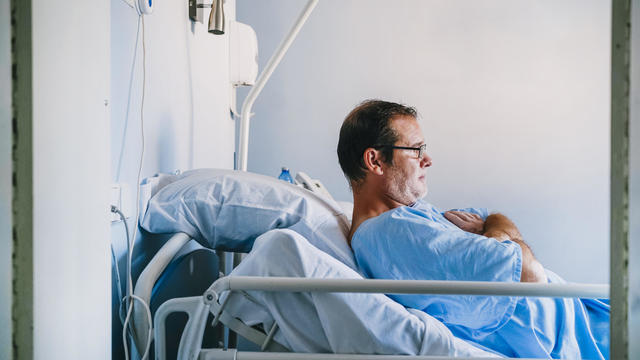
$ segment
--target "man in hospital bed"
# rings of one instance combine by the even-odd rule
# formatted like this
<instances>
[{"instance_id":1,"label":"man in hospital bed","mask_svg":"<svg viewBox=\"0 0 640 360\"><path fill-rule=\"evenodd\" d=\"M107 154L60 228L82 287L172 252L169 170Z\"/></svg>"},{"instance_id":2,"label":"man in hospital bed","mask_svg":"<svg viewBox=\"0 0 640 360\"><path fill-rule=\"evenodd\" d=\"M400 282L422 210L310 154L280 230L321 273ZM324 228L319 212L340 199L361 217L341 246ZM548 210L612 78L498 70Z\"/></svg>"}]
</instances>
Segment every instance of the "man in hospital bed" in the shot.
<instances>
[{"instance_id":1,"label":"man in hospital bed","mask_svg":"<svg viewBox=\"0 0 640 360\"><path fill-rule=\"evenodd\" d=\"M471 209L443 212L421 199L427 193L426 168L432 166L432 159L428 156L415 109L398 104L376 100L362 102L347 116L342 126L337 150L340 164L351 185L354 201L352 226L349 237L358 265L366 276L374 278L452 280L470 281L541 282L563 283L562 279L539 263L513 223L502 214L488 214L486 209ZM609 357L609 303L600 300L505 297L458 296L410 294L390 296L407 307L420 309L442 321L457 336L508 356L521 357L581 358L600 359Z\"/></svg>"}]
</instances>

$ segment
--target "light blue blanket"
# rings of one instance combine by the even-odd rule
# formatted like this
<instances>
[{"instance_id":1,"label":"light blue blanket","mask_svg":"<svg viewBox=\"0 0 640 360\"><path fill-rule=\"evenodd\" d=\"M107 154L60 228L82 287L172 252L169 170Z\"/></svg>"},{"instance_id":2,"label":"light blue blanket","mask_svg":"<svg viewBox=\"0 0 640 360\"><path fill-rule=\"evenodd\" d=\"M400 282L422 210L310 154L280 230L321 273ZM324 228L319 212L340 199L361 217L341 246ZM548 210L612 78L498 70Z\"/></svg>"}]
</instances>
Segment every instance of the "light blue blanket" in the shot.
<instances>
[{"instance_id":1,"label":"light blue blanket","mask_svg":"<svg viewBox=\"0 0 640 360\"><path fill-rule=\"evenodd\" d=\"M607 301L583 299L567 299L428 295L389 295L405 306L422 310L444 322L455 335L511 357L573 358L606 359L609 355L609 305ZM400 207L364 222L355 233L351 243L360 269L369 277L389 279L417 279L518 282L520 278L522 263L520 246L510 241L503 242L463 231L447 220L438 209L425 202L419 201L411 207ZM551 271L547 271L549 282L560 283L565 282ZM486 209L465 209L486 218Z\"/></svg>"}]
</instances>

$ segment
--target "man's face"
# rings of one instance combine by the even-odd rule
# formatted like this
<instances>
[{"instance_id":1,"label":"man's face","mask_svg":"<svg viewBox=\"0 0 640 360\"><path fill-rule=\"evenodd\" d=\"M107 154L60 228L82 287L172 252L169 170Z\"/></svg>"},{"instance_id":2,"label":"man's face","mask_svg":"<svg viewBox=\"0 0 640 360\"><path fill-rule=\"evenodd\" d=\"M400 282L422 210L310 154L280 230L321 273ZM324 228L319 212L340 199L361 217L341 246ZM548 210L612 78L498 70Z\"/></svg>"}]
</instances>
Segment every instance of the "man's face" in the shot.
<instances>
[{"instance_id":1,"label":"man's face","mask_svg":"<svg viewBox=\"0 0 640 360\"><path fill-rule=\"evenodd\" d=\"M432 165L432 160L425 152L420 159L417 150L412 150L394 149L393 160L391 163L383 164L383 169L385 177L385 189L386 195L394 201L406 205L410 205L427 194L426 172L426 168ZM393 145L397 146L418 148L425 143L421 129L416 119L410 116L398 116L392 120L391 126L397 134L398 138L397 142Z\"/></svg>"}]
</instances>

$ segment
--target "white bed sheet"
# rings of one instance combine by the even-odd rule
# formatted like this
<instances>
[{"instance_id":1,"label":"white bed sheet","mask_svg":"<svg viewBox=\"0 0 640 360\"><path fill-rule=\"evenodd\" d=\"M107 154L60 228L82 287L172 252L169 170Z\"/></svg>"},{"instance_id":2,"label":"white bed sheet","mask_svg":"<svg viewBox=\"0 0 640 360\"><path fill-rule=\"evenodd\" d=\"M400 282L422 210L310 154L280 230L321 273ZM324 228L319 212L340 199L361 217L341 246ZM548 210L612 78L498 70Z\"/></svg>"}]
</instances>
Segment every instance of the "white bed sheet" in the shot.
<instances>
[{"instance_id":1,"label":"white bed sheet","mask_svg":"<svg viewBox=\"0 0 640 360\"><path fill-rule=\"evenodd\" d=\"M280 327L274 339L295 352L318 352L374 354L437 355L456 357L492 357L496 356L455 337L441 322L422 312L405 308L382 294L344 293L301 293L249 291L233 293L227 307L228 312L249 325L262 324L268 330L275 320ZM313 246L303 237L291 230L272 230L260 236L256 241L251 252L231 274L249 276L282 276L324 278L362 278L358 273Z\"/></svg>"}]
</instances>

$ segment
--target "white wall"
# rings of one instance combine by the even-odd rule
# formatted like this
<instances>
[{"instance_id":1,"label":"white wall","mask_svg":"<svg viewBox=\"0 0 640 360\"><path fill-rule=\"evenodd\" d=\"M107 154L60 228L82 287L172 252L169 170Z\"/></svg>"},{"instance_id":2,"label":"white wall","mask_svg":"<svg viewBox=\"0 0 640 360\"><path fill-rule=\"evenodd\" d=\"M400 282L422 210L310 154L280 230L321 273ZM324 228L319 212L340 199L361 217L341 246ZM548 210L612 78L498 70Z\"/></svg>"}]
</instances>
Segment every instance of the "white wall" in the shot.
<instances>
[{"instance_id":1,"label":"white wall","mask_svg":"<svg viewBox=\"0 0 640 360\"><path fill-rule=\"evenodd\" d=\"M193 25L188 17L187 1L181 2L157 2L153 14L145 17L147 66L146 70L147 84L144 108L145 136L145 157L142 176L146 177L161 171L165 172L203 167L233 168L234 132L235 125L229 114L230 92L228 77L228 36L214 36L206 32L206 25L198 23ZM138 14L121 0L111 0L112 17L111 62L112 66L111 169L113 181L129 184L133 190L137 175L141 145L140 126L140 114L142 91L142 26L136 49L136 35L138 24ZM227 17L234 15L233 1L228 1L226 5ZM129 111L127 116L127 104L130 97Z\"/></svg>"},{"instance_id":2,"label":"white wall","mask_svg":"<svg viewBox=\"0 0 640 360\"><path fill-rule=\"evenodd\" d=\"M441 208L483 206L501 211L513 218L541 261L570 281L609 282L609 108L610 2L597 0L533 1L440 1L325 0L320 3L254 106L248 165L251 171L277 176L280 166L289 166L293 171L304 170L323 181L338 200L352 199L337 162L335 151L339 128L345 116L361 99L380 98L416 106L422 116L421 123L434 164L429 173L429 200ZM269 0L238 0L238 20L252 25L259 36L261 70L305 3L301 1ZM247 92L240 91L239 102Z\"/></svg>"},{"instance_id":3,"label":"white wall","mask_svg":"<svg viewBox=\"0 0 640 360\"><path fill-rule=\"evenodd\" d=\"M12 289L12 216L11 212L12 196L11 185L12 171L11 146L12 142L11 109L11 53L10 36L11 32L9 0L0 0L0 109L0 324L4 324L0 329L0 359L12 359L11 345L12 328L11 311Z\"/></svg>"},{"instance_id":4,"label":"white wall","mask_svg":"<svg viewBox=\"0 0 640 360\"><path fill-rule=\"evenodd\" d=\"M230 92L228 73L228 36L214 36L208 33L205 25L198 23L194 25L188 18L188 10L186 2L157 2L153 14L145 17L146 41L146 87L144 111L145 149L142 178L161 172L207 167L232 168L234 145L233 131L235 125L229 114ZM112 181L128 185L134 197L142 143L140 110L141 112L143 66L142 25L138 23L138 14L122 0L112 0L111 79L112 83L111 146L111 167ZM232 19L235 12L233 0L226 3L227 18Z\"/></svg>"},{"instance_id":5,"label":"white wall","mask_svg":"<svg viewBox=\"0 0 640 360\"><path fill-rule=\"evenodd\" d=\"M144 109L145 151L141 178L163 172L208 167L232 169L233 165L235 123L230 116L230 107L232 90L229 81L229 37L208 34L206 24L190 22L187 1L156 1L153 14L145 17L146 59L146 85ZM130 190L128 200L135 206L135 194L142 142L140 126L143 67L142 26L138 27L138 14L122 0L111 0L111 182L125 184ZM112 241L121 265L126 252L126 241L122 222L112 223ZM123 357L120 335L120 322L114 317L113 358ZM235 18L235 0L226 0L225 5L227 24ZM125 213L133 217L133 210ZM208 20L208 9L203 13ZM112 292L117 292L114 282ZM123 265L121 275L125 277Z\"/></svg>"},{"instance_id":6,"label":"white wall","mask_svg":"<svg viewBox=\"0 0 640 360\"><path fill-rule=\"evenodd\" d=\"M110 283L108 204L109 152L108 130L109 110L105 103L109 98L109 4L105 2L68 1L64 6L45 0L32 0L33 78L33 297L33 342L35 359L110 359L109 323L110 317L109 289L104 285Z\"/></svg>"}]
</instances>

